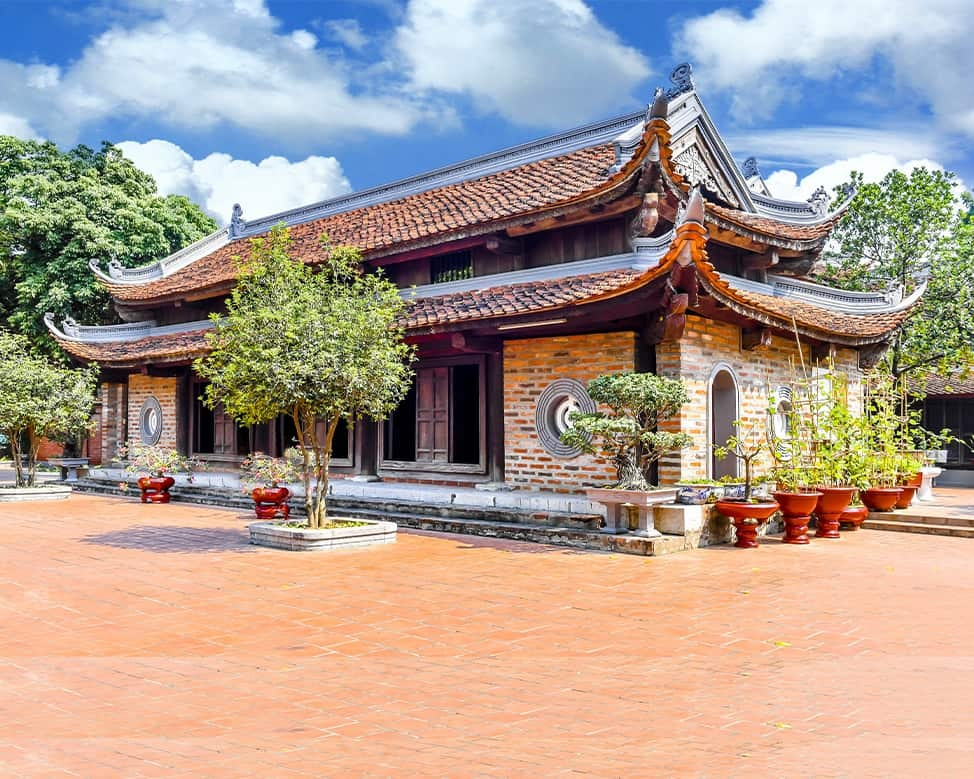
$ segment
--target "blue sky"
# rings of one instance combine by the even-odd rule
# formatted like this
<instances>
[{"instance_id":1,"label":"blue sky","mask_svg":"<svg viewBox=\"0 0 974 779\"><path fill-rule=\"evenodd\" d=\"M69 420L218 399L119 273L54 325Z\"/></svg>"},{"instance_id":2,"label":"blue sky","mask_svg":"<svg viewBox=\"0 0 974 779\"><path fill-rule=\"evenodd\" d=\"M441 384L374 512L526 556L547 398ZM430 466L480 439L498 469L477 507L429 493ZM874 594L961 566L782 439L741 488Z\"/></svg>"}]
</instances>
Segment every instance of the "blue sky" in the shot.
<instances>
[{"instance_id":1,"label":"blue sky","mask_svg":"<svg viewBox=\"0 0 974 779\"><path fill-rule=\"evenodd\" d=\"M638 0L97 0L0 0L0 133L93 145L110 139L158 179L161 191L188 194L224 223L235 201L252 218L391 180L644 106L679 61L693 62L698 90L738 161L755 154L775 195L804 199L820 184L831 188L857 169L876 179L892 166L937 165L956 171L968 185L974 180L974 87L974 20L968 0L847 0L672 3Z\"/></svg>"}]
</instances>

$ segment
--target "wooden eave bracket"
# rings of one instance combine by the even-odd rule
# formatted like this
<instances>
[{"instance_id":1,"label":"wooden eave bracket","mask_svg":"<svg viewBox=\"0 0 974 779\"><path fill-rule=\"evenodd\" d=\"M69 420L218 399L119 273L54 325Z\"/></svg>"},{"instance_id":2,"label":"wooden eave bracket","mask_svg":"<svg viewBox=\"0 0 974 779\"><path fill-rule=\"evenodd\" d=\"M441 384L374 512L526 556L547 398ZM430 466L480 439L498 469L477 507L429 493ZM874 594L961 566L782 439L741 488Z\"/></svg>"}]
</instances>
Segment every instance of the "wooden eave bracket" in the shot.
<instances>
[{"instance_id":1,"label":"wooden eave bracket","mask_svg":"<svg viewBox=\"0 0 974 779\"><path fill-rule=\"evenodd\" d=\"M768 349L771 345L772 341L772 332L770 328L766 327L747 329L741 329L741 351L760 351Z\"/></svg>"}]
</instances>

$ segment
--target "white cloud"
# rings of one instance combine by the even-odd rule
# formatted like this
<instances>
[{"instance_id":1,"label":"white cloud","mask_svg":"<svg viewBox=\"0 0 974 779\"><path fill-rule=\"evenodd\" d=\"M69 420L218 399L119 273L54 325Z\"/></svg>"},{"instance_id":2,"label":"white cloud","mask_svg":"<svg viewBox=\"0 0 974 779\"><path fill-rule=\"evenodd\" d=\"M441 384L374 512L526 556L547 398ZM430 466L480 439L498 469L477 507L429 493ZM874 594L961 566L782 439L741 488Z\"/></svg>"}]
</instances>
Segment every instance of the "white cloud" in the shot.
<instances>
[{"instance_id":1,"label":"white cloud","mask_svg":"<svg viewBox=\"0 0 974 779\"><path fill-rule=\"evenodd\" d=\"M946 128L974 136L974 92L971 88L969 74L974 71L974 21L969 0L927 0L921 4L911 0L819 0L813 3L797 3L792 0L765 0L748 16L727 8L687 21L677 35L676 47L692 59L703 83L733 92L738 115L760 116L788 97L796 98L802 87L800 79L825 81L869 65L877 58L891 67L897 88L904 86L928 102ZM896 104L892 94L886 104Z\"/></svg>"},{"instance_id":2,"label":"white cloud","mask_svg":"<svg viewBox=\"0 0 974 779\"><path fill-rule=\"evenodd\" d=\"M912 159L905 162L889 154L867 153L854 157L835 161L823 166L801 178L794 171L786 169L776 170L764 179L773 196L787 200L798 201L806 201L816 189L821 186L831 195L834 188L848 181L852 171L860 171L867 183L880 181L890 170L897 169L907 173L918 167L925 167L929 169L943 170L943 166L937 162L929 159Z\"/></svg>"},{"instance_id":3,"label":"white cloud","mask_svg":"<svg viewBox=\"0 0 974 779\"><path fill-rule=\"evenodd\" d=\"M154 176L161 194L182 194L199 203L221 224L227 224L234 203L242 204L245 219L253 219L347 193L351 188L339 162L333 157L310 156L304 160L291 162L282 157L271 156L258 163L236 159L224 153L213 153L200 160L195 159L176 144L162 140L151 140L144 143L126 141L117 145L136 165Z\"/></svg>"},{"instance_id":4,"label":"white cloud","mask_svg":"<svg viewBox=\"0 0 974 779\"><path fill-rule=\"evenodd\" d=\"M355 51L360 51L366 46L369 40L363 31L359 22L355 19L337 19L322 22L321 27L329 36L345 46Z\"/></svg>"},{"instance_id":5,"label":"white cloud","mask_svg":"<svg viewBox=\"0 0 974 779\"><path fill-rule=\"evenodd\" d=\"M602 25L583 0L522 0L513 4L491 0L411 0L395 37L395 47L416 89L468 95L482 113L497 113L515 123L557 127L617 108L629 99L631 91L650 74L647 62L641 53L623 43L616 34Z\"/></svg>"},{"instance_id":6,"label":"white cloud","mask_svg":"<svg viewBox=\"0 0 974 779\"><path fill-rule=\"evenodd\" d=\"M16 137L25 140L39 140L39 136L27 120L22 117L11 114L0 112L0 135L7 135Z\"/></svg>"},{"instance_id":7,"label":"white cloud","mask_svg":"<svg viewBox=\"0 0 974 779\"><path fill-rule=\"evenodd\" d=\"M413 99L388 79L359 80L360 71L341 58L341 54L316 49L317 38L306 30L284 31L261 0L236 0L231 6L221 0L164 3L157 0L129 0L128 12L98 36L63 70L44 64L29 65L0 59L0 81L6 85L0 99L0 110L28 117L33 125L63 141L73 141L82 126L110 117L152 120L190 129L212 129L224 123L275 138L316 142L359 131L393 134L406 133L422 121L440 116L435 104Z\"/></svg>"},{"instance_id":8,"label":"white cloud","mask_svg":"<svg viewBox=\"0 0 974 779\"><path fill-rule=\"evenodd\" d=\"M724 138L728 145L742 155L755 155L766 168L768 162L779 161L784 164L823 165L839 158L855 157L869 153L883 154L904 159L941 156L950 150L949 144L927 128L902 126L892 129L839 126L812 126L726 133Z\"/></svg>"}]
</instances>

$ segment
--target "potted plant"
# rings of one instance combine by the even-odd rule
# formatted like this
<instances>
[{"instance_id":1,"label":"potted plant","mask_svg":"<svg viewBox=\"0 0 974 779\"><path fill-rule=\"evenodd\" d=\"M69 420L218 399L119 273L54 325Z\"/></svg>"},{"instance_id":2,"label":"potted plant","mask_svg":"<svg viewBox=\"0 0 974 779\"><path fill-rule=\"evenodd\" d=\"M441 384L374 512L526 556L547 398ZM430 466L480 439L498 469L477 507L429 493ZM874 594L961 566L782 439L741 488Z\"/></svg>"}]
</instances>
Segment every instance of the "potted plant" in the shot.
<instances>
[{"instance_id":1,"label":"potted plant","mask_svg":"<svg viewBox=\"0 0 974 779\"><path fill-rule=\"evenodd\" d=\"M754 548L758 546L757 537L759 526L770 518L780 508L776 501L760 500L752 496L755 464L767 448L767 442L763 433L758 433L756 421L744 429L741 420L733 422L738 434L728 439L724 446L715 447L714 452L719 458L731 454L742 463L745 468L743 498L724 498L716 502L716 508L734 522L737 538L735 546L739 548Z\"/></svg>"},{"instance_id":2,"label":"potted plant","mask_svg":"<svg viewBox=\"0 0 974 779\"><path fill-rule=\"evenodd\" d=\"M679 488L677 502L686 505L702 505L714 502L724 495L724 485L719 481L708 479L697 479L693 480L679 480L674 485Z\"/></svg>"},{"instance_id":3,"label":"potted plant","mask_svg":"<svg viewBox=\"0 0 974 779\"><path fill-rule=\"evenodd\" d=\"M922 471L926 461L922 452L917 451L913 452L900 452L897 458L898 485L901 490L900 495L894 505L895 509L907 509L911 504L914 497L921 485L923 476Z\"/></svg>"},{"instance_id":4,"label":"potted plant","mask_svg":"<svg viewBox=\"0 0 974 779\"><path fill-rule=\"evenodd\" d=\"M241 482L245 493L249 493L254 501L256 516L260 519L274 519L279 513L285 521L290 517L290 508L288 502L291 492L285 484L295 482L298 477L298 471L293 461L294 451L289 449L283 458L271 457L261 453L255 453L244 460L241 465Z\"/></svg>"},{"instance_id":5,"label":"potted plant","mask_svg":"<svg viewBox=\"0 0 974 779\"><path fill-rule=\"evenodd\" d=\"M875 372L865 379L866 392L864 413L860 419L867 442L868 453L865 457L865 467L869 488L860 491L862 502L872 511L890 511L900 497L901 489L898 485L900 464L899 462L903 439L902 399L898 394L895 380L886 373Z\"/></svg>"},{"instance_id":6,"label":"potted plant","mask_svg":"<svg viewBox=\"0 0 974 779\"><path fill-rule=\"evenodd\" d=\"M130 442L119 447L118 458L126 462L126 472L140 474L137 483L141 491L141 502L146 503L169 503L171 499L170 488L175 484L175 480L170 474L182 471L187 473L187 481L192 482L194 472L203 468L204 464L200 461L183 455L175 448Z\"/></svg>"},{"instance_id":7,"label":"potted plant","mask_svg":"<svg viewBox=\"0 0 974 779\"><path fill-rule=\"evenodd\" d=\"M659 430L659 424L674 417L690 399L683 382L649 373L627 373L600 376L588 383L588 393L593 400L609 411L588 413L574 412L569 417L570 427L561 436L562 442L585 453L600 455L612 461L616 471L616 482L606 488L586 490L589 498L607 506L606 533L627 532L630 507L638 512L637 535L658 536L653 523L652 508L655 504L673 501L679 491L675 488L662 490L652 488L647 477L655 463L664 455L691 446L690 435Z\"/></svg>"}]
</instances>

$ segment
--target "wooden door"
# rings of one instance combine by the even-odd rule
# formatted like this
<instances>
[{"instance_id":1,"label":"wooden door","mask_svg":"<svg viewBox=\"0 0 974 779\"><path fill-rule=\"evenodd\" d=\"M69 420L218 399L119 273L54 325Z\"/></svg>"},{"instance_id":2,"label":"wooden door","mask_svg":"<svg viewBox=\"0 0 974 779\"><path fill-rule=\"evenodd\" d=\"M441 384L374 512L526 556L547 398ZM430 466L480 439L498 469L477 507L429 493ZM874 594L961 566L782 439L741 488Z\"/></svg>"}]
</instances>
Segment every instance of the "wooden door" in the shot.
<instances>
[{"instance_id":1,"label":"wooden door","mask_svg":"<svg viewBox=\"0 0 974 779\"><path fill-rule=\"evenodd\" d=\"M237 429L234 420L225 413L223 406L219 404L214 408L213 415L214 434L213 454L236 454L236 437Z\"/></svg>"},{"instance_id":2,"label":"wooden door","mask_svg":"<svg viewBox=\"0 0 974 779\"><path fill-rule=\"evenodd\" d=\"M449 462L449 367L443 366L431 368L420 368L416 374L417 399L416 420L416 462Z\"/></svg>"}]
</instances>

